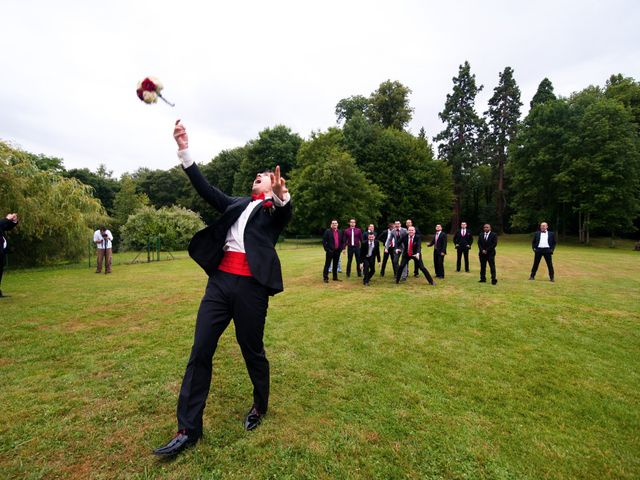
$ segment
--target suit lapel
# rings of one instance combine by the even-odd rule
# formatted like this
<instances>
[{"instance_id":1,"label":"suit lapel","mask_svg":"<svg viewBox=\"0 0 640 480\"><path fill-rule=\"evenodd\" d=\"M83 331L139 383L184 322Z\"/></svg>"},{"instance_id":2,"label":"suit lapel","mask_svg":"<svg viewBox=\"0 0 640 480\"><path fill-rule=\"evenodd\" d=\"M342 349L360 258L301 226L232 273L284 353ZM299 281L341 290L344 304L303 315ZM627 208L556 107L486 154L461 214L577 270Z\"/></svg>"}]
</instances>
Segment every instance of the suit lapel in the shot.
<instances>
[{"instance_id":1,"label":"suit lapel","mask_svg":"<svg viewBox=\"0 0 640 480\"><path fill-rule=\"evenodd\" d=\"M230 226L235 222L245 209L251 201L250 197L243 197L236 203L226 210L222 216L219 221L221 225Z\"/></svg>"}]
</instances>

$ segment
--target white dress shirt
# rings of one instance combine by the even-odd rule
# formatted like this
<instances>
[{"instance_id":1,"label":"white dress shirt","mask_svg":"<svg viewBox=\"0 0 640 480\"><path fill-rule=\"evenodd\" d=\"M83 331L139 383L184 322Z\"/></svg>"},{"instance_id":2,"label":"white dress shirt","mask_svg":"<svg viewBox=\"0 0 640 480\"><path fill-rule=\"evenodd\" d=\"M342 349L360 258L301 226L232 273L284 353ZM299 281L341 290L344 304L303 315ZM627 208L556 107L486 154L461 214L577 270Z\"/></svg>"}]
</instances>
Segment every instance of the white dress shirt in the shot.
<instances>
[{"instance_id":1,"label":"white dress shirt","mask_svg":"<svg viewBox=\"0 0 640 480\"><path fill-rule=\"evenodd\" d=\"M539 241L538 248L550 248L548 241L548 231L544 231L546 232L540 232L540 237Z\"/></svg>"},{"instance_id":2,"label":"white dress shirt","mask_svg":"<svg viewBox=\"0 0 640 480\"><path fill-rule=\"evenodd\" d=\"M230 227L227 233L225 246L223 247L225 251L229 251L242 253L246 253L244 242L244 234L247 222L251 214L258 206L262 204L263 200L252 200L249 204L238 218L236 222ZM190 167L194 162L191 158L188 148L177 152L184 168ZM287 204L290 200L290 194L286 192L283 199L278 198L274 193L272 196L274 206L281 207Z\"/></svg>"},{"instance_id":3,"label":"white dress shirt","mask_svg":"<svg viewBox=\"0 0 640 480\"><path fill-rule=\"evenodd\" d=\"M103 239L103 235L99 229L94 232L93 241L95 242L100 241L100 243L97 243L96 246L99 249L104 249L105 247ZM105 230L105 234L107 237L106 247L107 249L112 248L112 243L113 237L110 231L109 230Z\"/></svg>"}]
</instances>

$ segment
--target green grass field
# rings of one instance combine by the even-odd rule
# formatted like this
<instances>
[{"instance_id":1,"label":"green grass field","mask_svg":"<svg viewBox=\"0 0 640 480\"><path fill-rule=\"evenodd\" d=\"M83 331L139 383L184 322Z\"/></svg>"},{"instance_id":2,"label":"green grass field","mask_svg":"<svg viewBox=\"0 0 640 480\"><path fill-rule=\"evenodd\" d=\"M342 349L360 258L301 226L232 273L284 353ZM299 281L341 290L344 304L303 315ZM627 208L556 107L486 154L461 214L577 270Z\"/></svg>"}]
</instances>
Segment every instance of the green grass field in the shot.
<instances>
[{"instance_id":1,"label":"green grass field","mask_svg":"<svg viewBox=\"0 0 640 480\"><path fill-rule=\"evenodd\" d=\"M251 403L251 385L231 326L222 338L215 358L212 390L205 413L205 438L174 461L158 461L150 452L174 434L177 394L191 346L195 314L207 278L190 259L115 267L112 276L96 275L88 268L9 271L3 282L3 291L12 297L0 301L0 478L317 479L445 479L640 478L640 253L621 248L615 249L560 245L555 253L556 283L548 282L544 261L535 283L527 280L533 256L525 238L500 239L497 260L499 285L479 284L476 250L472 256L472 274L455 273L453 255L446 257L447 278L432 289L422 277L397 286L389 278L375 278L366 290L356 278L324 285L320 274L324 256L321 247L281 248L286 291L271 300L265 337L272 373L270 411L261 428L247 434L241 422Z\"/></svg>"}]
</instances>

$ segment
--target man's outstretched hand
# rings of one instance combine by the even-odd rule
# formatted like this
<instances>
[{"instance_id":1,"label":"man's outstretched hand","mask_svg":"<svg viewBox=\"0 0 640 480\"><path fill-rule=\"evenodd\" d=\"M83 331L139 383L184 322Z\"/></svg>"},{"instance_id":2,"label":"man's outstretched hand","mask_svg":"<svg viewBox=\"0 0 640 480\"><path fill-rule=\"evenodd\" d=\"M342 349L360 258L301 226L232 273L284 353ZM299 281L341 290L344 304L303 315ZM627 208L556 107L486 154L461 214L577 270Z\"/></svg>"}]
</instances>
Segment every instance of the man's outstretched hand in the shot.
<instances>
[{"instance_id":1,"label":"man's outstretched hand","mask_svg":"<svg viewBox=\"0 0 640 480\"><path fill-rule=\"evenodd\" d=\"M280 200L284 200L284 194L288 192L286 185L286 181L280 174L280 167L276 165L275 172L270 174L273 192Z\"/></svg>"},{"instance_id":2,"label":"man's outstretched hand","mask_svg":"<svg viewBox=\"0 0 640 480\"><path fill-rule=\"evenodd\" d=\"M188 148L188 136L185 127L180 123L180 119L178 119L175 124L173 135L180 150L184 150Z\"/></svg>"}]
</instances>

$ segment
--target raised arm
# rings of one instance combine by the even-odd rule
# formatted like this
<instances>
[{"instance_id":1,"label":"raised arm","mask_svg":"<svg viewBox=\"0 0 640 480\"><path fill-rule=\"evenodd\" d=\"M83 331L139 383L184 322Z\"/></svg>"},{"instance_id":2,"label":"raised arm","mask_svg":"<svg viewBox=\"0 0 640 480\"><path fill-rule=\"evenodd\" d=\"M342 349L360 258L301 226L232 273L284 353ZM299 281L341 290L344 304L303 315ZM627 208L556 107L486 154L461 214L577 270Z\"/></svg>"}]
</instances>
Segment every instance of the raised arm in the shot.
<instances>
[{"instance_id":1,"label":"raised arm","mask_svg":"<svg viewBox=\"0 0 640 480\"><path fill-rule=\"evenodd\" d=\"M178 152L178 156L181 160L183 168L190 180L193 186L201 197L208 203L222 213L234 199L209 183L191 158L188 146L188 136L185 127L177 119L174 129L173 135L179 148Z\"/></svg>"}]
</instances>

